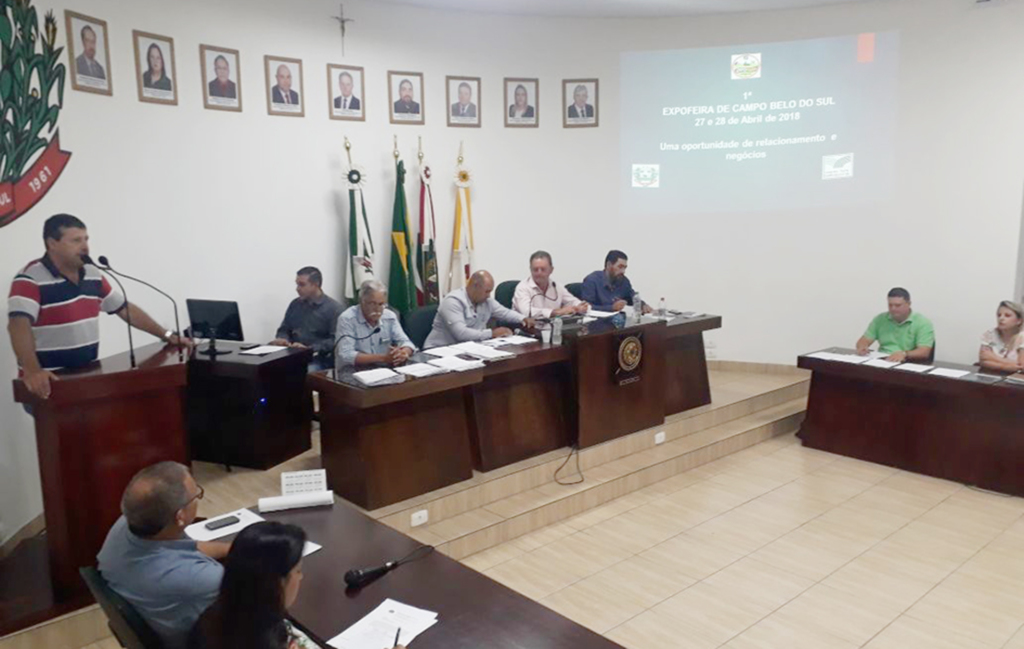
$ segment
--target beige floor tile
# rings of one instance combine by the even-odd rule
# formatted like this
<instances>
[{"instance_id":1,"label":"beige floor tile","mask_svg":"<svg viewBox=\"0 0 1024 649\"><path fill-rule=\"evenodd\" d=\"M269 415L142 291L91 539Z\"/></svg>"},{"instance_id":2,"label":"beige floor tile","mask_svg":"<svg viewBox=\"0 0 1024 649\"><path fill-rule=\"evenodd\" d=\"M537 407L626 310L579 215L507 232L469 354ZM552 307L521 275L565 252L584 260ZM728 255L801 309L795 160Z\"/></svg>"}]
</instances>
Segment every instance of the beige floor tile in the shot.
<instances>
[{"instance_id":1,"label":"beige floor tile","mask_svg":"<svg viewBox=\"0 0 1024 649\"><path fill-rule=\"evenodd\" d=\"M656 502L640 507L588 528L583 532L603 540L629 554L637 554L681 533L684 527L680 520Z\"/></svg>"},{"instance_id":2,"label":"beige floor tile","mask_svg":"<svg viewBox=\"0 0 1024 649\"><path fill-rule=\"evenodd\" d=\"M629 649L716 649L717 644L697 635L684 633L676 620L666 615L649 610L608 632L605 637Z\"/></svg>"},{"instance_id":3,"label":"beige floor tile","mask_svg":"<svg viewBox=\"0 0 1024 649\"><path fill-rule=\"evenodd\" d=\"M609 540L592 536L586 531L582 531L549 544L529 554L538 560L559 565L562 569L575 575L577 579L583 579L632 556L629 551L619 547Z\"/></svg>"},{"instance_id":4,"label":"beige floor tile","mask_svg":"<svg viewBox=\"0 0 1024 649\"><path fill-rule=\"evenodd\" d=\"M904 611L935 587L941 577L925 565L916 570L910 561L895 561L883 554L869 552L852 560L821 581L822 584L864 601L876 601L900 612Z\"/></svg>"},{"instance_id":5,"label":"beige floor tile","mask_svg":"<svg viewBox=\"0 0 1024 649\"><path fill-rule=\"evenodd\" d=\"M525 552L532 551L576 532L577 529L565 523L557 523L527 534L510 541L511 544Z\"/></svg>"},{"instance_id":6,"label":"beige floor tile","mask_svg":"<svg viewBox=\"0 0 1024 649\"><path fill-rule=\"evenodd\" d=\"M694 584L696 580L670 566L653 562L646 558L637 556L618 563L582 581L617 594L623 601L627 600L645 610L682 591Z\"/></svg>"},{"instance_id":7,"label":"beige floor tile","mask_svg":"<svg viewBox=\"0 0 1024 649\"><path fill-rule=\"evenodd\" d=\"M1024 626L1004 645L1003 649L1024 649ZM975 649L973 645L969 649ZM936 649L945 649L944 647ZM878 648L882 649L886 648Z\"/></svg>"},{"instance_id":8,"label":"beige floor tile","mask_svg":"<svg viewBox=\"0 0 1024 649\"><path fill-rule=\"evenodd\" d=\"M981 600L968 597L961 597L950 589L945 589L940 586L929 593L917 603L906 611L905 615L917 620L984 643L994 647L1002 647L1018 630L1024 622L1024 612L1018 611L1018 615L1012 615L993 609Z\"/></svg>"},{"instance_id":9,"label":"beige floor tile","mask_svg":"<svg viewBox=\"0 0 1024 649\"><path fill-rule=\"evenodd\" d=\"M476 509L447 519L445 519L424 528L429 532L445 540L451 540L502 522L504 518L486 510Z\"/></svg>"},{"instance_id":10,"label":"beige floor tile","mask_svg":"<svg viewBox=\"0 0 1024 649\"><path fill-rule=\"evenodd\" d=\"M636 508L651 501L653 496L634 492L615 499L584 512L565 521L566 524L578 530L582 530Z\"/></svg>"},{"instance_id":11,"label":"beige floor tile","mask_svg":"<svg viewBox=\"0 0 1024 649\"><path fill-rule=\"evenodd\" d=\"M557 560L549 557L539 557L532 553L527 553L521 556L502 563L484 572L487 576L532 599L539 600L578 581L580 577Z\"/></svg>"},{"instance_id":12,"label":"beige floor tile","mask_svg":"<svg viewBox=\"0 0 1024 649\"><path fill-rule=\"evenodd\" d=\"M864 645L864 649L992 649L994 648L981 642L917 620L904 614L886 627L869 642ZM1024 649L1024 644L1018 645L1007 644L1005 649Z\"/></svg>"},{"instance_id":13,"label":"beige floor tile","mask_svg":"<svg viewBox=\"0 0 1024 649\"><path fill-rule=\"evenodd\" d=\"M746 557L711 575L702 582L725 592L733 593L736 598L747 600L770 611L779 608L814 585L814 581L749 557Z\"/></svg>"},{"instance_id":14,"label":"beige floor tile","mask_svg":"<svg viewBox=\"0 0 1024 649\"><path fill-rule=\"evenodd\" d=\"M777 620L795 627L813 629L842 639L856 646L860 646L865 643L901 614L902 608L874 598L862 598L824 585L818 584L781 608L773 615Z\"/></svg>"},{"instance_id":15,"label":"beige floor tile","mask_svg":"<svg viewBox=\"0 0 1024 649\"><path fill-rule=\"evenodd\" d=\"M460 562L478 571L483 572L512 559L516 558L524 554L523 550L511 542L507 542L488 549L465 558Z\"/></svg>"},{"instance_id":16,"label":"beige floor tile","mask_svg":"<svg viewBox=\"0 0 1024 649\"><path fill-rule=\"evenodd\" d=\"M639 556L681 572L696 580L702 579L744 557L744 553L722 545L703 537L696 537L688 533L683 533L640 554Z\"/></svg>"},{"instance_id":17,"label":"beige floor tile","mask_svg":"<svg viewBox=\"0 0 1024 649\"><path fill-rule=\"evenodd\" d=\"M719 588L703 581L654 606L651 610L666 615L677 622L680 635L693 636L721 645L756 623L771 612L771 608L757 601L747 593L740 593L733 589Z\"/></svg>"},{"instance_id":18,"label":"beige floor tile","mask_svg":"<svg viewBox=\"0 0 1024 649\"><path fill-rule=\"evenodd\" d=\"M811 627L803 626L781 618L776 613L761 621L723 646L723 649L856 649L857 645L830 634Z\"/></svg>"},{"instance_id":19,"label":"beige floor tile","mask_svg":"<svg viewBox=\"0 0 1024 649\"><path fill-rule=\"evenodd\" d=\"M606 580L597 580L590 578L575 583L542 599L541 603L557 612L598 633L604 633L644 611L648 608L639 600L627 595L616 585L609 586Z\"/></svg>"}]
</instances>

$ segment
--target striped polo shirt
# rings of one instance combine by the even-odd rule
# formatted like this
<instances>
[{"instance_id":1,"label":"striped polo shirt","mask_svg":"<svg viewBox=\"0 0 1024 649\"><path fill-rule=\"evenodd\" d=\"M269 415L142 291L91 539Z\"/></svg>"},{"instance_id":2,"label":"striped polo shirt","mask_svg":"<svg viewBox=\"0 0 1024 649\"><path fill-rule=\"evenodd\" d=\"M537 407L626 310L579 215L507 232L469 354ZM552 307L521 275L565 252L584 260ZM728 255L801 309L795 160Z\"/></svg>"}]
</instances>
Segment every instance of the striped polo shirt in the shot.
<instances>
[{"instance_id":1,"label":"striped polo shirt","mask_svg":"<svg viewBox=\"0 0 1024 649\"><path fill-rule=\"evenodd\" d=\"M26 266L13 280L8 300L8 317L25 316L31 320L38 360L42 368L49 370L80 367L97 359L99 343L99 315L101 311L112 314L125 307L126 302L122 295L111 287L107 280L94 265L87 264L80 271L78 284L73 283L58 270L47 255Z\"/></svg>"}]
</instances>

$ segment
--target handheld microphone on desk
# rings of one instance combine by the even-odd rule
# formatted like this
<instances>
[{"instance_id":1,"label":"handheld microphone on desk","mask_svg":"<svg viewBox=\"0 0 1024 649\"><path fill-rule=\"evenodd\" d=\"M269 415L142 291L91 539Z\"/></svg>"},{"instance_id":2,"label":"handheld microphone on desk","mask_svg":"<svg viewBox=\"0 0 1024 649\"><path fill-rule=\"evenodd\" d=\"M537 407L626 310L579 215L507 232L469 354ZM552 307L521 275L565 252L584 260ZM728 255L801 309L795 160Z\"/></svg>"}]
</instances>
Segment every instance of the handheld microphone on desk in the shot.
<instances>
[{"instance_id":1,"label":"handheld microphone on desk","mask_svg":"<svg viewBox=\"0 0 1024 649\"><path fill-rule=\"evenodd\" d=\"M120 276L148 287L170 300L173 307L175 326L174 334L180 341L181 333L179 318L178 306L174 298L164 291L145 281L120 272L113 269L110 265L107 257L102 255L97 258L101 268L111 274ZM184 356L181 348L179 345L179 357Z\"/></svg>"},{"instance_id":2,"label":"handheld microphone on desk","mask_svg":"<svg viewBox=\"0 0 1024 649\"><path fill-rule=\"evenodd\" d=\"M359 337L346 334L339 337L334 346L332 351L332 355L335 359L335 363L332 369L333 380L337 381L337 362L336 358L338 346L340 345L341 341L347 338L350 338L356 341L364 340L380 333L381 328L379 325L367 335Z\"/></svg>"},{"instance_id":3,"label":"handheld microphone on desk","mask_svg":"<svg viewBox=\"0 0 1024 649\"><path fill-rule=\"evenodd\" d=\"M344 580L349 588L360 588L377 579L394 569L398 567L399 563L395 561L389 561L383 565L374 568L354 569L347 571L344 576Z\"/></svg>"},{"instance_id":4,"label":"handheld microphone on desk","mask_svg":"<svg viewBox=\"0 0 1024 649\"><path fill-rule=\"evenodd\" d=\"M107 274L113 279L120 289L125 300L125 320L127 324L130 360L130 367L135 370L137 366L134 348L131 318L129 304L126 292L123 285L118 278L115 273L108 268L103 268L95 263L89 255L82 255L81 258L84 263L96 266L102 270L107 271ZM101 263L107 265L103 261L105 258L101 257Z\"/></svg>"}]
</instances>

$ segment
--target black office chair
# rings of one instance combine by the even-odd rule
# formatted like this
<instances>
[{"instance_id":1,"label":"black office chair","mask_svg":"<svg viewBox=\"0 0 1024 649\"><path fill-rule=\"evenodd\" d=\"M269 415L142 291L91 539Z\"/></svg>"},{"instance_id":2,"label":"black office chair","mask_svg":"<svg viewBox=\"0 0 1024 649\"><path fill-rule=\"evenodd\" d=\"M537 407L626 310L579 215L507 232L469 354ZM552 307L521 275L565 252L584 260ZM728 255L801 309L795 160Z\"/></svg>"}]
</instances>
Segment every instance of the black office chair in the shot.
<instances>
[{"instance_id":1,"label":"black office chair","mask_svg":"<svg viewBox=\"0 0 1024 649\"><path fill-rule=\"evenodd\" d=\"M434 319L438 309L438 305L434 304L414 309L404 314L403 319L403 327L406 333L416 347L422 349L424 343L431 330Z\"/></svg>"},{"instance_id":2,"label":"black office chair","mask_svg":"<svg viewBox=\"0 0 1024 649\"><path fill-rule=\"evenodd\" d=\"M101 607L108 619L109 628L122 647L129 649L165 649L162 641L132 605L111 589L97 569L93 567L82 567L79 571L89 590Z\"/></svg>"},{"instance_id":3,"label":"black office chair","mask_svg":"<svg viewBox=\"0 0 1024 649\"><path fill-rule=\"evenodd\" d=\"M508 280L500 283L495 290L494 295L495 298L500 304L506 308L511 309L515 290L519 282L518 280Z\"/></svg>"},{"instance_id":4,"label":"black office chair","mask_svg":"<svg viewBox=\"0 0 1024 649\"><path fill-rule=\"evenodd\" d=\"M566 290L571 294L578 299L583 300L582 296L583 284L579 282L571 283L565 285Z\"/></svg>"}]
</instances>

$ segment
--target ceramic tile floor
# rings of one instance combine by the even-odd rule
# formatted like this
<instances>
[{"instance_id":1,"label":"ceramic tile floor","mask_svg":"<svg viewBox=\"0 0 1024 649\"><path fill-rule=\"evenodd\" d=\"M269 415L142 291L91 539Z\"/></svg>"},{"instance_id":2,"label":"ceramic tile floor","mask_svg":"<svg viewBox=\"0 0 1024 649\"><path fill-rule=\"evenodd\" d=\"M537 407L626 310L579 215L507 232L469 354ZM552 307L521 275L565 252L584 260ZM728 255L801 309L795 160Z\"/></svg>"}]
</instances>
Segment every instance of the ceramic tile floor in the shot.
<instances>
[{"instance_id":1,"label":"ceramic tile floor","mask_svg":"<svg viewBox=\"0 0 1024 649\"><path fill-rule=\"evenodd\" d=\"M602 506L604 517L590 512L467 558L463 562L630 649L831 649L1024 649L1024 500L804 448L792 435L772 440L700 468L698 481L674 480L676 488L648 489Z\"/></svg>"}]
</instances>

